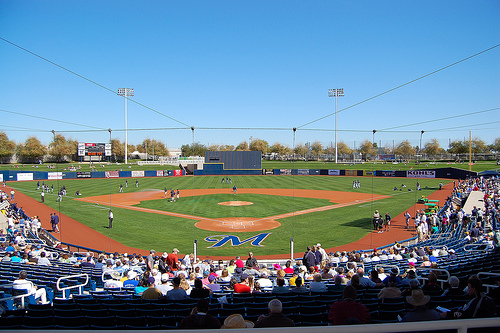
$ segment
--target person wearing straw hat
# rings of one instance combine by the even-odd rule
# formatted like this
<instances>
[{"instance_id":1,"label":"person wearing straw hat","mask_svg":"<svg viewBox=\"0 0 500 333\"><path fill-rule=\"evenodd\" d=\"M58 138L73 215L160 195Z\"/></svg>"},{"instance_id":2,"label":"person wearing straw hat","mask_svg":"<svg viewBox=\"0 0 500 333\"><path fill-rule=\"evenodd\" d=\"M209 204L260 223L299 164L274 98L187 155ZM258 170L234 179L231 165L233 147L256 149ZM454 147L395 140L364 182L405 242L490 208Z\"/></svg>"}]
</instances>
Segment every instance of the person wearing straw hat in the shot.
<instances>
[{"instance_id":1,"label":"person wearing straw hat","mask_svg":"<svg viewBox=\"0 0 500 333\"><path fill-rule=\"evenodd\" d=\"M430 296L424 294L421 289L413 289L411 295L406 297L407 302L413 306L414 308L407 313L402 319L402 321L409 322L419 321L440 320L440 314L436 310L430 309L426 306L430 300Z\"/></svg>"},{"instance_id":2,"label":"person wearing straw hat","mask_svg":"<svg viewBox=\"0 0 500 333\"><path fill-rule=\"evenodd\" d=\"M229 316L224 320L224 323L221 329L235 329L252 328L254 327L254 323L250 321L246 320L244 320L243 316L240 314L233 314Z\"/></svg>"}]
</instances>

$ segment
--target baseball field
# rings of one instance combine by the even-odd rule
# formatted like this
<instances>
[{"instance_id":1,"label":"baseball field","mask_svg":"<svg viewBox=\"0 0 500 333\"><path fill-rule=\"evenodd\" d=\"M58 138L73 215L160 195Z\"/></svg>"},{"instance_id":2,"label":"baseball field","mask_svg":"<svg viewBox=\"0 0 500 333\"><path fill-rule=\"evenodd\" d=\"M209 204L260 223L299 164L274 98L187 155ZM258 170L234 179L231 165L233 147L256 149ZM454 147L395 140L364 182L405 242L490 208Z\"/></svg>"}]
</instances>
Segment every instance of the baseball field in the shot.
<instances>
[{"instance_id":1,"label":"baseball field","mask_svg":"<svg viewBox=\"0 0 500 333\"><path fill-rule=\"evenodd\" d=\"M228 256L241 255L251 250L258 256L290 253L290 239L294 240L295 252L300 252L308 245L320 243L327 249L352 243L370 234L372 229L371 216L376 208L382 215L388 213L394 218L414 205L419 197L435 192L441 179L419 179L422 191L414 191L417 179L400 178L315 176L283 176L233 176L230 184L221 182L222 176L191 176L164 178L139 178L139 187L134 186L136 178L129 178L127 187L124 179L81 179L44 181L55 188L65 186L68 194L58 203L56 193L46 195L44 205L57 212L90 228L71 237L72 243L85 246L96 232L131 249L169 251L175 246L183 253L193 252L193 241L197 240L199 256ZM36 189L37 181L9 183L9 186L35 200L40 201L40 190ZM75 229L62 218L60 234L54 234L64 242ZM170 197L170 189L179 190L180 198L173 203ZM108 214L110 207L114 214L113 229L108 229ZM111 244L103 244L99 249L108 251L114 249ZM353 190L353 180L360 180L362 186ZM48 216L40 216L46 228L48 220ZM237 194L233 193L233 185L237 185ZM119 193L119 186L123 184L123 193ZM75 196L77 190L82 196ZM166 187L168 195L163 194ZM371 237L380 237L376 233ZM413 235L408 231L408 238Z\"/></svg>"}]
</instances>

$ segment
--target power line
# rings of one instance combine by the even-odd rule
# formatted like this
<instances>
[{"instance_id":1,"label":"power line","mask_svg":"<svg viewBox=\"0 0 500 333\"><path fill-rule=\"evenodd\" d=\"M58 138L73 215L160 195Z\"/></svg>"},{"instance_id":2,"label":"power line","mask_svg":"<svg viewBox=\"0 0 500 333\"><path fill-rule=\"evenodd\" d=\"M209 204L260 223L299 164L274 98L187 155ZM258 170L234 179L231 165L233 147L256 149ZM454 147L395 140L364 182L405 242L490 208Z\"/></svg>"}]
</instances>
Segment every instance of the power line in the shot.
<instances>
[{"instance_id":1,"label":"power line","mask_svg":"<svg viewBox=\"0 0 500 333\"><path fill-rule=\"evenodd\" d=\"M430 120L414 123L403 125L386 128L381 130L381 131L393 129L395 128L406 127L410 126L423 124L435 122L451 119L473 115L499 110L500 108L492 108L494 109L489 109L480 111L472 112L458 115L454 115L446 117Z\"/></svg>"},{"instance_id":2,"label":"power line","mask_svg":"<svg viewBox=\"0 0 500 333\"><path fill-rule=\"evenodd\" d=\"M51 64L76 76L112 93L116 96L116 91L111 89L88 78L73 71L50 60L16 44L2 37L0 39L30 54ZM181 124L187 127L191 127L190 126L182 122L160 112L137 101L132 99L128 98L128 100L136 104L156 113L165 117L171 120Z\"/></svg>"},{"instance_id":3,"label":"power line","mask_svg":"<svg viewBox=\"0 0 500 333\"><path fill-rule=\"evenodd\" d=\"M388 90L367 99L361 101L345 108L337 111L339 113L374 99L384 95L398 89L415 82L437 73L458 64L477 56L489 51L500 46L500 43L489 48L477 53L446 66L417 78L400 85ZM335 114L335 112L319 118L297 127L300 128L311 124L321 120L329 117Z\"/></svg>"},{"instance_id":4,"label":"power line","mask_svg":"<svg viewBox=\"0 0 500 333\"><path fill-rule=\"evenodd\" d=\"M24 113L17 112L1 109L0 108L0 112L10 113L13 114L20 115L28 117L40 119L50 121L56 122L73 125L84 127L92 128L97 129L103 129L99 127L90 126L76 123L70 122L44 117L26 114Z\"/></svg>"}]
</instances>

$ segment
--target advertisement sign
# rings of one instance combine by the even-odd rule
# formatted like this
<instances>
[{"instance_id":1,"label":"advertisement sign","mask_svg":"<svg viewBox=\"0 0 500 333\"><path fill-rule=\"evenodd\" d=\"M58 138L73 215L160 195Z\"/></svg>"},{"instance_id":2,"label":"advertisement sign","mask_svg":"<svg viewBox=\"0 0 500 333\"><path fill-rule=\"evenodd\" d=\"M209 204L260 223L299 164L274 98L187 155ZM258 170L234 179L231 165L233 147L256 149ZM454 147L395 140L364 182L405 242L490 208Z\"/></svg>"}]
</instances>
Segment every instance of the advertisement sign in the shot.
<instances>
[{"instance_id":1,"label":"advertisement sign","mask_svg":"<svg viewBox=\"0 0 500 333\"><path fill-rule=\"evenodd\" d=\"M309 169L298 169L297 172L298 175L309 175Z\"/></svg>"},{"instance_id":2,"label":"advertisement sign","mask_svg":"<svg viewBox=\"0 0 500 333\"><path fill-rule=\"evenodd\" d=\"M328 175L330 175L339 176L340 174L340 170L330 170L332 169L328 170Z\"/></svg>"},{"instance_id":3,"label":"advertisement sign","mask_svg":"<svg viewBox=\"0 0 500 333\"><path fill-rule=\"evenodd\" d=\"M119 171L115 170L116 171L105 171L105 177L108 178L118 178L119 176Z\"/></svg>"},{"instance_id":4,"label":"advertisement sign","mask_svg":"<svg viewBox=\"0 0 500 333\"><path fill-rule=\"evenodd\" d=\"M173 170L173 176L182 176L182 170L176 169L178 170Z\"/></svg>"},{"instance_id":5,"label":"advertisement sign","mask_svg":"<svg viewBox=\"0 0 500 333\"><path fill-rule=\"evenodd\" d=\"M292 174L292 170L290 169L280 169L280 174L283 175L290 175Z\"/></svg>"},{"instance_id":6,"label":"advertisement sign","mask_svg":"<svg viewBox=\"0 0 500 333\"><path fill-rule=\"evenodd\" d=\"M53 180L62 179L62 172L48 172L48 180Z\"/></svg>"},{"instance_id":7,"label":"advertisement sign","mask_svg":"<svg viewBox=\"0 0 500 333\"><path fill-rule=\"evenodd\" d=\"M164 173L163 170L157 170L156 172L156 176L159 177L163 177Z\"/></svg>"},{"instance_id":8,"label":"advertisement sign","mask_svg":"<svg viewBox=\"0 0 500 333\"><path fill-rule=\"evenodd\" d=\"M274 169L263 169L262 172L263 170L263 175L273 175Z\"/></svg>"},{"instance_id":9,"label":"advertisement sign","mask_svg":"<svg viewBox=\"0 0 500 333\"><path fill-rule=\"evenodd\" d=\"M381 160L388 161L391 160L395 160L395 155L393 154L379 154L378 156L380 161Z\"/></svg>"},{"instance_id":10,"label":"advertisement sign","mask_svg":"<svg viewBox=\"0 0 500 333\"><path fill-rule=\"evenodd\" d=\"M76 175L77 178L91 178L91 172L77 172Z\"/></svg>"},{"instance_id":11,"label":"advertisement sign","mask_svg":"<svg viewBox=\"0 0 500 333\"><path fill-rule=\"evenodd\" d=\"M3 182L4 178L3 179L3 174L0 174L0 182Z\"/></svg>"},{"instance_id":12,"label":"advertisement sign","mask_svg":"<svg viewBox=\"0 0 500 333\"><path fill-rule=\"evenodd\" d=\"M407 177L410 178L435 178L435 171L433 170L408 170L407 173Z\"/></svg>"},{"instance_id":13,"label":"advertisement sign","mask_svg":"<svg viewBox=\"0 0 500 333\"><path fill-rule=\"evenodd\" d=\"M29 181L33 180L33 173L17 173L17 181Z\"/></svg>"},{"instance_id":14,"label":"advertisement sign","mask_svg":"<svg viewBox=\"0 0 500 333\"><path fill-rule=\"evenodd\" d=\"M385 177L395 177L395 170L384 170L380 171L381 175Z\"/></svg>"},{"instance_id":15,"label":"advertisement sign","mask_svg":"<svg viewBox=\"0 0 500 333\"><path fill-rule=\"evenodd\" d=\"M144 171L131 171L131 175L133 178L136 177L144 177Z\"/></svg>"},{"instance_id":16,"label":"advertisement sign","mask_svg":"<svg viewBox=\"0 0 500 333\"><path fill-rule=\"evenodd\" d=\"M357 170L345 170L345 175L348 176L357 176Z\"/></svg>"}]
</instances>

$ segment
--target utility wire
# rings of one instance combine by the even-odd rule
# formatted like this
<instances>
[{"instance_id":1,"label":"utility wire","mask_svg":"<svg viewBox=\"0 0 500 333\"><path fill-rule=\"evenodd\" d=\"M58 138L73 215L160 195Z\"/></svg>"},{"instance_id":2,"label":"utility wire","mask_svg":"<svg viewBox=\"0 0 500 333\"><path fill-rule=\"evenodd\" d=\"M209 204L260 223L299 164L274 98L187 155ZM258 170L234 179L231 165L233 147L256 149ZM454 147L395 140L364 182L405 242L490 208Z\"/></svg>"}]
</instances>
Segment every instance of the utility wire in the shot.
<instances>
[{"instance_id":1,"label":"utility wire","mask_svg":"<svg viewBox=\"0 0 500 333\"><path fill-rule=\"evenodd\" d=\"M26 114L24 113L17 112L1 109L0 108L0 112L3 112L13 114L20 115L28 117L40 119L50 121L56 122L73 125L84 127L92 128L97 129L103 129L103 128L85 125L76 123L70 122L44 117Z\"/></svg>"},{"instance_id":2,"label":"utility wire","mask_svg":"<svg viewBox=\"0 0 500 333\"><path fill-rule=\"evenodd\" d=\"M386 128L381 130L381 131L388 130L396 128L405 127L416 125L424 124L434 122L451 119L473 115L499 110L500 110L500 108L492 108L494 109L489 109L480 111L472 112L458 115L454 115L437 119L425 121L414 123L403 125Z\"/></svg>"},{"instance_id":3,"label":"utility wire","mask_svg":"<svg viewBox=\"0 0 500 333\"><path fill-rule=\"evenodd\" d=\"M76 76L110 92L117 95L116 91L111 89L88 78L75 72L52 61L14 43L0 36L0 39L30 54L51 64ZM128 97L123 97L134 103L156 113L165 117L171 120L181 124L187 127L191 127L190 126L182 122L160 112Z\"/></svg>"},{"instance_id":4,"label":"utility wire","mask_svg":"<svg viewBox=\"0 0 500 333\"><path fill-rule=\"evenodd\" d=\"M345 108L337 111L339 113L374 99L396 90L410 84L420 80L437 73L458 64L477 56L496 48L500 46L500 43L489 48L477 53L446 66L417 78L400 85L388 90L367 99L361 101ZM297 127L297 129L301 128L321 120L329 117L336 114L334 112L327 115L317 119L309 122Z\"/></svg>"}]
</instances>

